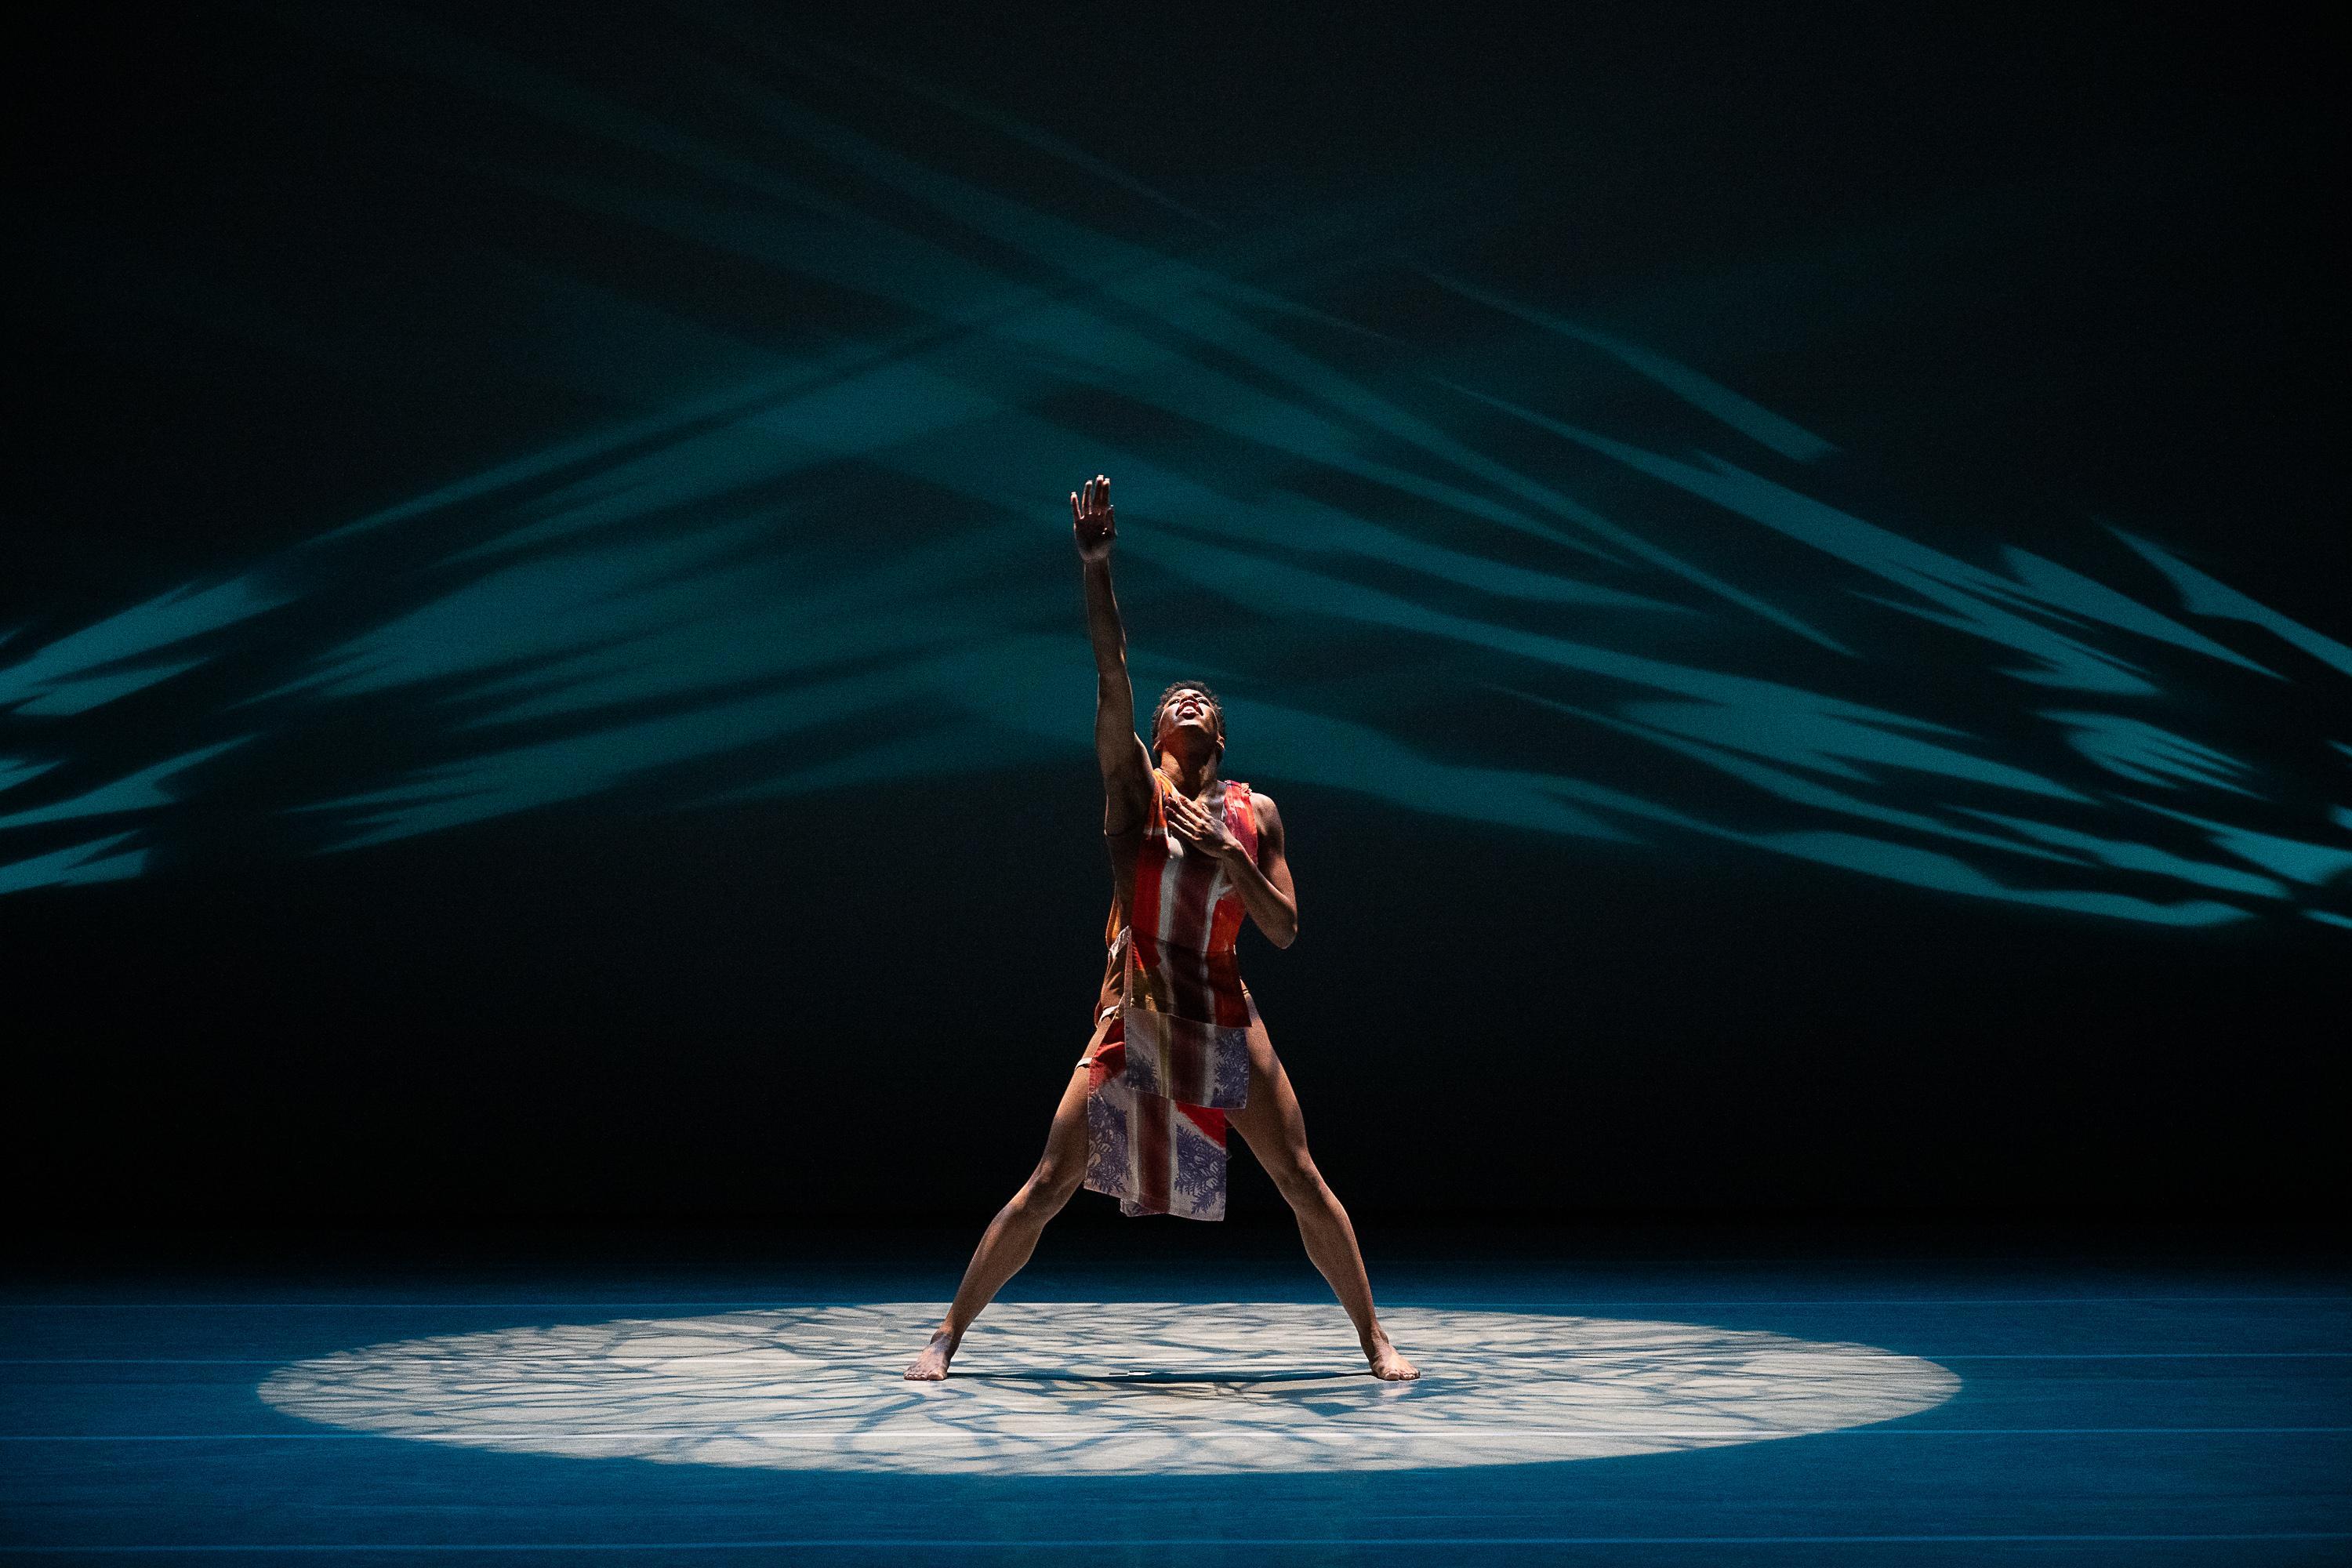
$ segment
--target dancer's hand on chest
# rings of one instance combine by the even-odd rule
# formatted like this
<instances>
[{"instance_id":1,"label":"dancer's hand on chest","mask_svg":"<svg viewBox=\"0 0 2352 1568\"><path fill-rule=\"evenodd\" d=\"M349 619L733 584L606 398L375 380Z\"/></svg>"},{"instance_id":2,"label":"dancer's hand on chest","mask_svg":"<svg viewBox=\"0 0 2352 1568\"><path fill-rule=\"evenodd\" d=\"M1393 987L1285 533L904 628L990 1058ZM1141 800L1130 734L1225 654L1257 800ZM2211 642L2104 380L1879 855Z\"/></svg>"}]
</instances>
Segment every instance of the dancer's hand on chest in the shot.
<instances>
[{"instance_id":1,"label":"dancer's hand on chest","mask_svg":"<svg viewBox=\"0 0 2352 1568\"><path fill-rule=\"evenodd\" d=\"M1222 810L1212 811L1183 796L1171 793L1166 797L1166 813L1170 832L1190 846L1220 858L1232 858L1242 856L1244 847L1224 821Z\"/></svg>"}]
</instances>

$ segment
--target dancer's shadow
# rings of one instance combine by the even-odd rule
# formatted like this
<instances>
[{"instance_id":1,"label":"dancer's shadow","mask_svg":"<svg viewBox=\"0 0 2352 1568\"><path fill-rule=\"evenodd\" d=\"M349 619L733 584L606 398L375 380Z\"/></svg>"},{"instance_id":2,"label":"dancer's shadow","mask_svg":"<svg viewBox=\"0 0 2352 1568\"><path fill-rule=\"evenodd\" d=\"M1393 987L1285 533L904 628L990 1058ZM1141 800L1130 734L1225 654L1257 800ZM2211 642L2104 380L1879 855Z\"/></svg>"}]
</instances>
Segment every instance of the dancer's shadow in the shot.
<instances>
[{"instance_id":1,"label":"dancer's shadow","mask_svg":"<svg viewBox=\"0 0 2352 1568\"><path fill-rule=\"evenodd\" d=\"M1280 1371L1225 1370L1136 1371L1106 1373L1035 1369L974 1372L957 1371L951 1374L957 1381L1075 1384L1092 1385L1160 1384L1208 1384L1256 1385L1271 1384L1327 1383L1370 1377L1369 1370L1298 1370Z\"/></svg>"}]
</instances>

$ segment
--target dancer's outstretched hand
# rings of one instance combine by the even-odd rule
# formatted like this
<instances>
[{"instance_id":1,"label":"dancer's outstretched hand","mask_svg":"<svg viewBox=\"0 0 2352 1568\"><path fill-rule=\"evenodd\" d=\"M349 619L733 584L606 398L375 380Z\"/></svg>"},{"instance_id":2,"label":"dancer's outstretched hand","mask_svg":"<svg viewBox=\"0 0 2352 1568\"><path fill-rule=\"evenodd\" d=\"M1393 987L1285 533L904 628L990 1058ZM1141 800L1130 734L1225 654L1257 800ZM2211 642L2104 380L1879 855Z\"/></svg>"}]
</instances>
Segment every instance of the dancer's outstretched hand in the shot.
<instances>
[{"instance_id":1,"label":"dancer's outstretched hand","mask_svg":"<svg viewBox=\"0 0 2352 1568\"><path fill-rule=\"evenodd\" d=\"M1099 475L1086 484L1083 492L1071 492L1075 542L1081 559L1088 562L1107 560L1116 533L1108 477Z\"/></svg>"}]
</instances>

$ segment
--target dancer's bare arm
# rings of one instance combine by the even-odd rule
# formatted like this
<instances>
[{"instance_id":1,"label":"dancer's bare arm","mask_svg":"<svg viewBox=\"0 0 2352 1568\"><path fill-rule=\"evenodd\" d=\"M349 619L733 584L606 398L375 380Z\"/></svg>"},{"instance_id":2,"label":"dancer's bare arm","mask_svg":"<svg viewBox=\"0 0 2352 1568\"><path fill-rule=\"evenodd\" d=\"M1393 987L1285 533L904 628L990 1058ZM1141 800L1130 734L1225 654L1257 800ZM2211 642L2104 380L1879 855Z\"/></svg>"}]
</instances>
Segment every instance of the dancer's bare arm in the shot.
<instances>
[{"instance_id":1,"label":"dancer's bare arm","mask_svg":"<svg viewBox=\"0 0 2352 1568\"><path fill-rule=\"evenodd\" d=\"M1116 531L1108 477L1098 476L1071 496L1075 542L1081 563L1088 631L1097 671L1097 751L1106 789L1105 832L1115 834L1134 832L1146 817L1152 791L1150 762L1135 730L1132 687L1127 666L1125 637L1111 583L1110 556Z\"/></svg>"},{"instance_id":2,"label":"dancer's bare arm","mask_svg":"<svg viewBox=\"0 0 2352 1568\"><path fill-rule=\"evenodd\" d=\"M1255 858L1248 854L1225 824L1222 813L1210 811L1178 795L1171 795L1167 807L1170 830L1187 841L1225 859L1228 873L1248 912L1264 934L1277 947L1288 947L1297 935L1297 910L1294 882L1286 860L1283 823L1272 796L1252 792L1258 835Z\"/></svg>"}]
</instances>

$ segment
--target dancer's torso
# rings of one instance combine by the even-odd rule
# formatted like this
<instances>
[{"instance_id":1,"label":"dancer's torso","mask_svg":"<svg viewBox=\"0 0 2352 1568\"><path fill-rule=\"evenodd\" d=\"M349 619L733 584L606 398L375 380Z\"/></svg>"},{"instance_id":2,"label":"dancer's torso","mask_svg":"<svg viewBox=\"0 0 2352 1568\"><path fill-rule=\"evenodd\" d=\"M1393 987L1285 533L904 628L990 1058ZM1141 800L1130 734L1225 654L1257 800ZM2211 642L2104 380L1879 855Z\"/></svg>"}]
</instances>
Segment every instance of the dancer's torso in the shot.
<instances>
[{"instance_id":1,"label":"dancer's torso","mask_svg":"<svg viewBox=\"0 0 2352 1568\"><path fill-rule=\"evenodd\" d=\"M1113 870L1114 898L1106 925L1107 957L1106 996L1117 994L1131 945L1147 942L1204 957L1216 977L1237 991L1240 984L1233 958L1245 909L1224 860L1184 841L1167 827L1167 798L1175 790L1163 773L1153 771L1154 790L1138 831L1106 837ZM1219 781L1199 802L1205 809L1221 814L1227 828L1255 861L1259 833L1249 785L1239 781Z\"/></svg>"}]
</instances>

